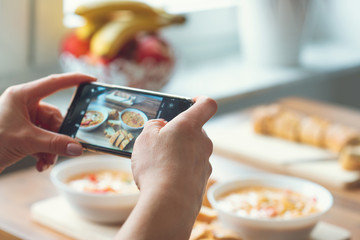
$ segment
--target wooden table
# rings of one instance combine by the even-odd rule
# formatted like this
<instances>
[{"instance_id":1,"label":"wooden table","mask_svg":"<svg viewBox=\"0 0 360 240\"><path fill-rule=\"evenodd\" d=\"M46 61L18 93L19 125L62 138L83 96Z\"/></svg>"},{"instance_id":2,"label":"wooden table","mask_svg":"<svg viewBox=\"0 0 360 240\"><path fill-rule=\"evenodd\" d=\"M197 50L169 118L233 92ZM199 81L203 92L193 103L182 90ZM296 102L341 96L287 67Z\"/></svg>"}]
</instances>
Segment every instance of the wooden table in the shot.
<instances>
[{"instance_id":1,"label":"wooden table","mask_svg":"<svg viewBox=\"0 0 360 240\"><path fill-rule=\"evenodd\" d=\"M0 175L0 239L34 239L38 240L45 239L56 239L61 240L70 238L60 233L56 232L33 221L30 214L30 208L32 204L41 200L54 196L58 194L49 179L49 170L39 174L33 167L28 169L22 170L10 174ZM352 235L352 239L360 239L360 189L351 191L338 189L330 189L334 195L335 199L335 203L333 207L323 219L325 222L342 227L350 231ZM210 158L213 166L213 173L216 178L224 176L230 177L236 175L240 175L251 172L261 172L259 169L252 168L235 161L215 155Z\"/></svg>"}]
</instances>

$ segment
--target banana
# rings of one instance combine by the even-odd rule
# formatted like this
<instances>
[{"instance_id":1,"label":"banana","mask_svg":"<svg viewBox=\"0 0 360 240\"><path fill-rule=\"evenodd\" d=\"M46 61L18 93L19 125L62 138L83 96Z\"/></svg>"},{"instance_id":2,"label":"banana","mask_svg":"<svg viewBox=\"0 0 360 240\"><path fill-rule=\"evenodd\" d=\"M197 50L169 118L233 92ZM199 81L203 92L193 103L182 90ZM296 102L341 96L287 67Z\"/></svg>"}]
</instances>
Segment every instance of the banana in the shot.
<instances>
[{"instance_id":1,"label":"banana","mask_svg":"<svg viewBox=\"0 0 360 240\"><path fill-rule=\"evenodd\" d=\"M133 20L129 21L113 21L109 22L105 25L98 31L95 34L91 39L90 46L90 51L94 54L98 56L108 58L114 58L121 48L126 42L132 38L140 31L154 31L163 26L162 24L156 21L152 21L147 18L142 18L138 17Z\"/></svg>"},{"instance_id":2,"label":"banana","mask_svg":"<svg viewBox=\"0 0 360 240\"><path fill-rule=\"evenodd\" d=\"M162 18L167 20L168 21L172 23L170 24L181 24L185 23L186 19L184 16L180 15L176 15L170 14L165 11L162 9L153 9L157 12L158 16Z\"/></svg>"},{"instance_id":3,"label":"banana","mask_svg":"<svg viewBox=\"0 0 360 240\"><path fill-rule=\"evenodd\" d=\"M77 37L83 40L88 39L90 39L96 31L100 29L107 21L108 20L101 20L93 21L89 19L84 20L86 21L84 25L75 29Z\"/></svg>"},{"instance_id":4,"label":"banana","mask_svg":"<svg viewBox=\"0 0 360 240\"><path fill-rule=\"evenodd\" d=\"M155 17L159 15L158 14L155 9L144 3L135 1L102 1L104 2L87 3L89 4L79 6L75 11L76 14L88 19L97 19L110 14L116 11L130 11L137 15L144 16L151 16Z\"/></svg>"},{"instance_id":5,"label":"banana","mask_svg":"<svg viewBox=\"0 0 360 240\"><path fill-rule=\"evenodd\" d=\"M115 57L124 44L136 35L140 31L155 31L163 27L173 24L181 24L185 22L185 17L178 15L173 15L168 13L161 9L153 8L146 4L141 2L131 1L107 1L103 2L91 3L85 5L81 5L76 9L75 13L81 16L85 19L86 23L85 25L77 29L77 36L82 39L90 39L90 51L95 55L100 57L111 58Z\"/></svg>"}]
</instances>

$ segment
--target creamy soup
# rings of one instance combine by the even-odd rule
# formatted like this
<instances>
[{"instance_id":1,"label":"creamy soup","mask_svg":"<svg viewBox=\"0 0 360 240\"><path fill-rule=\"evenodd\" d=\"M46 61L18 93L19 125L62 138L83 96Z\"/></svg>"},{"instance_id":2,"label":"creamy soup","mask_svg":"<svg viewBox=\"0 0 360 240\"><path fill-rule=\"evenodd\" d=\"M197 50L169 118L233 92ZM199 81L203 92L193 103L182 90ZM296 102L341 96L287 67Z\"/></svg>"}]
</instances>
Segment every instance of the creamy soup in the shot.
<instances>
[{"instance_id":1,"label":"creamy soup","mask_svg":"<svg viewBox=\"0 0 360 240\"><path fill-rule=\"evenodd\" d=\"M309 197L299 193L290 190L267 187L256 186L254 187L244 187L221 196L218 200L219 207L225 211L231 212L243 217L267 219L290 219L309 215L318 212L317 203L317 199L314 197Z\"/></svg>"},{"instance_id":2,"label":"creamy soup","mask_svg":"<svg viewBox=\"0 0 360 240\"><path fill-rule=\"evenodd\" d=\"M144 119L143 118L139 113L133 112L124 112L126 113L122 114L122 121L129 126L132 127L136 128L143 127L144 123Z\"/></svg>"},{"instance_id":3,"label":"creamy soup","mask_svg":"<svg viewBox=\"0 0 360 240\"><path fill-rule=\"evenodd\" d=\"M104 120L104 117L102 113L97 111L91 110L90 110L86 112L81 122L81 127L87 127L96 125L100 123Z\"/></svg>"},{"instance_id":4,"label":"creamy soup","mask_svg":"<svg viewBox=\"0 0 360 240\"><path fill-rule=\"evenodd\" d=\"M75 190L81 192L95 193L104 194L126 194L135 193L139 191L136 185L130 172L123 171L119 171L101 170L102 171L90 172L81 174L73 177L67 181L68 185Z\"/></svg>"}]
</instances>

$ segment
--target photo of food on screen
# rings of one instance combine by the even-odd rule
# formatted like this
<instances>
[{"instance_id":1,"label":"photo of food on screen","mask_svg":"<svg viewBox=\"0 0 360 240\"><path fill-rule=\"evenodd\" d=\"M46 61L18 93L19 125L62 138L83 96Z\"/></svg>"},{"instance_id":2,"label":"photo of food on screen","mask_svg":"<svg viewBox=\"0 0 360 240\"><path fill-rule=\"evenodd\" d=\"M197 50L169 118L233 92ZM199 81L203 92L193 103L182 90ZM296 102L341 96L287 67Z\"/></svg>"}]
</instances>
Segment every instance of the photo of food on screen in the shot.
<instances>
[{"instance_id":1,"label":"photo of food on screen","mask_svg":"<svg viewBox=\"0 0 360 240\"><path fill-rule=\"evenodd\" d=\"M134 142L141 132L146 122L151 119L155 118L162 102L163 98L158 96L149 95L140 93L131 93L121 90L106 89L105 91L98 91L99 95L92 95L92 97L88 99L89 104L84 114L75 137L79 140L79 141L116 150L120 150L128 152L132 152Z\"/></svg>"}]
</instances>

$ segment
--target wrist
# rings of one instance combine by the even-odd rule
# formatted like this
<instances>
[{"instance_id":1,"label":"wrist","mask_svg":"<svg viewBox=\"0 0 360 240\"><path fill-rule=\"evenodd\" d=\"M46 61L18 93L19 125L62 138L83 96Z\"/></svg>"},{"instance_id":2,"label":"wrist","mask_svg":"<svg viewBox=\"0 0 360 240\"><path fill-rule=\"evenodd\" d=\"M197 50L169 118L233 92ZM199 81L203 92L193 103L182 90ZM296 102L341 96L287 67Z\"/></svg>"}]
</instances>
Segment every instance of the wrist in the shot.
<instances>
[{"instance_id":1,"label":"wrist","mask_svg":"<svg viewBox=\"0 0 360 240\"><path fill-rule=\"evenodd\" d=\"M195 219L200 209L202 201L202 196L198 197L197 194L193 194L188 190L192 188L188 188L185 190L180 187L175 187L169 184L164 184L162 185L158 184L157 186L142 188L140 192L140 196L139 201L152 201L157 203L163 208L169 207L175 210L180 210L179 213L180 214L184 212L188 215L191 213L192 217Z\"/></svg>"}]
</instances>

